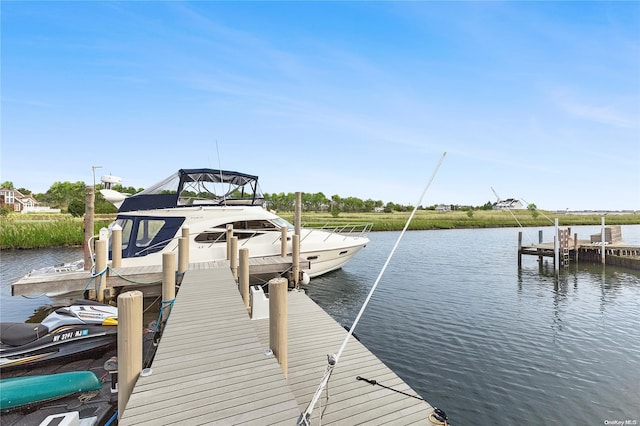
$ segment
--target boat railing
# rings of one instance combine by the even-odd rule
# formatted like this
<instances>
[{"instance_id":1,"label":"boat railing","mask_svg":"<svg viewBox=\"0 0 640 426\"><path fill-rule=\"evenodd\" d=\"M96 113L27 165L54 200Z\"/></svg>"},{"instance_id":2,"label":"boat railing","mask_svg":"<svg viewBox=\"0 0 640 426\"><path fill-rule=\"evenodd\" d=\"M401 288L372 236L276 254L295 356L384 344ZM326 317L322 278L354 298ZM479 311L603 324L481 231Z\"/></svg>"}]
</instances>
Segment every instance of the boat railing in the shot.
<instances>
[{"instance_id":1,"label":"boat railing","mask_svg":"<svg viewBox=\"0 0 640 426\"><path fill-rule=\"evenodd\" d=\"M371 222L345 223L335 222L328 222L324 223L305 223L301 226L306 229L323 231L329 233L325 241L332 235L340 235L345 237L366 237L371 230L373 225L374 224Z\"/></svg>"}]
</instances>

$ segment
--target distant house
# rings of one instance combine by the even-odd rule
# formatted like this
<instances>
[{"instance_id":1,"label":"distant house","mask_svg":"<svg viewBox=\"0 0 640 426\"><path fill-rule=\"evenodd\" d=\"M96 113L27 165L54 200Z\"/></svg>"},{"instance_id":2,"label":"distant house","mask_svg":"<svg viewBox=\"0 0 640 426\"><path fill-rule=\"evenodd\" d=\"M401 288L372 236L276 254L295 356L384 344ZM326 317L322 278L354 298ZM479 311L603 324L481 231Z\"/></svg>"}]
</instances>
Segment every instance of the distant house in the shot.
<instances>
[{"instance_id":1,"label":"distant house","mask_svg":"<svg viewBox=\"0 0 640 426\"><path fill-rule=\"evenodd\" d=\"M511 198L508 199L502 200L492 204L492 209L495 210L521 209L523 208L522 204L519 200Z\"/></svg>"},{"instance_id":2,"label":"distant house","mask_svg":"<svg viewBox=\"0 0 640 426\"><path fill-rule=\"evenodd\" d=\"M61 209L52 209L48 207L40 205L36 199L31 195L25 195L14 189L0 188L0 206L4 207L7 206L15 212L26 213L38 212L59 213Z\"/></svg>"},{"instance_id":3,"label":"distant house","mask_svg":"<svg viewBox=\"0 0 640 426\"><path fill-rule=\"evenodd\" d=\"M444 212L451 211L451 207L450 205L440 204L436 206L435 210L439 212Z\"/></svg>"}]
</instances>

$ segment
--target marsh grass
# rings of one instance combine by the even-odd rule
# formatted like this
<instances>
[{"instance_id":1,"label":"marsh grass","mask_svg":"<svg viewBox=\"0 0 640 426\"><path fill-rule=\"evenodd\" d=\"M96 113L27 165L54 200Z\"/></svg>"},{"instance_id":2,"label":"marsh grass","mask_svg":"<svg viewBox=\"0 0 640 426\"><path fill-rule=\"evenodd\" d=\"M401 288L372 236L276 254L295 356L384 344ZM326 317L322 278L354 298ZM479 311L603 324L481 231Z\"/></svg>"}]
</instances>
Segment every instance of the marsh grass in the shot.
<instances>
[{"instance_id":1,"label":"marsh grass","mask_svg":"<svg viewBox=\"0 0 640 426\"><path fill-rule=\"evenodd\" d=\"M54 217L47 216L36 219L30 216L26 218L14 215L0 219L0 249L23 249L68 246L82 246L84 235L82 218L74 218L62 215ZM108 226L111 220L99 219L94 220L94 234L98 233L100 228Z\"/></svg>"},{"instance_id":2,"label":"marsh grass","mask_svg":"<svg viewBox=\"0 0 640 426\"><path fill-rule=\"evenodd\" d=\"M466 211L437 212L432 210L418 210L415 215L408 229L416 230L470 228L518 227L520 223L524 227L539 226L553 226L555 217L559 218L559 226L594 225L600 225L602 216L598 214L567 214L555 215L550 212L540 212L536 218L528 210L508 211L494 211L476 210L471 218ZM387 231L402 230L411 212L375 213L340 213L336 218L327 213L315 213L303 212L302 217L303 224L314 224L342 222L354 223L367 222L373 223L372 231ZM640 214L608 214L606 218L606 224L610 225L625 224L640 224ZM282 217L288 220L293 221L293 214L282 213Z\"/></svg>"},{"instance_id":3,"label":"marsh grass","mask_svg":"<svg viewBox=\"0 0 640 426\"><path fill-rule=\"evenodd\" d=\"M558 217L560 226L591 225L601 225L601 214L557 214L541 211L536 218L527 210L512 210L513 215L508 211L492 211L476 210L471 217L464 211L437 212L430 210L418 210L409 227L410 230L471 228L518 227L518 222L523 226L552 226L554 217ZM83 218L74 218L69 215L12 215L0 218L0 249L23 249L66 246L81 246L83 242ZM305 226L341 223L373 223L372 231L395 231L402 230L411 212L375 213L340 213L336 218L327 212L303 212L302 221ZM609 225L626 224L640 224L640 214L607 214L605 223ZM98 233L100 228L109 226L115 215L97 215L94 224L94 234ZM293 223L293 212L284 212L279 215Z\"/></svg>"}]
</instances>

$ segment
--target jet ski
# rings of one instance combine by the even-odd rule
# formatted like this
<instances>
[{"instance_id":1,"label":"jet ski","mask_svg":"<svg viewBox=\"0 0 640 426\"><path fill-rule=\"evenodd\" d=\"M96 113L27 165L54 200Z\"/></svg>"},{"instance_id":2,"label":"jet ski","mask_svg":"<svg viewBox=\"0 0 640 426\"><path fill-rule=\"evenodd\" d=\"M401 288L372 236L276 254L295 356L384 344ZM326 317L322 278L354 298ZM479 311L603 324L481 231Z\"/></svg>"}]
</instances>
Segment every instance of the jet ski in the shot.
<instances>
[{"instance_id":1,"label":"jet ski","mask_svg":"<svg viewBox=\"0 0 640 426\"><path fill-rule=\"evenodd\" d=\"M40 323L0 323L0 371L11 369L29 367L51 361L58 361L68 358L78 357L89 352L104 351L117 345L117 308L109 305L87 300L78 300L72 305L55 309Z\"/></svg>"}]
</instances>

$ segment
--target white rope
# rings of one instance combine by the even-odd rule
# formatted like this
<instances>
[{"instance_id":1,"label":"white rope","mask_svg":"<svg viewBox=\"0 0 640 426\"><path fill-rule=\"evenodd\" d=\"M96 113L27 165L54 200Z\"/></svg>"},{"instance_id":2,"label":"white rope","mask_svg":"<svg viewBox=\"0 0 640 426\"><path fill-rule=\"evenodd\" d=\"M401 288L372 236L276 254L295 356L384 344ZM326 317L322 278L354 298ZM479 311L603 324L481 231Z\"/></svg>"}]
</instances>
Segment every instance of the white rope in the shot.
<instances>
[{"instance_id":1,"label":"white rope","mask_svg":"<svg viewBox=\"0 0 640 426\"><path fill-rule=\"evenodd\" d=\"M378 275L360 310L348 332L337 354L332 354L328 356L328 365L322 380L315 393L311 401L304 412L300 416L297 423L299 425L309 425L310 417L315 405L319 399L323 389L326 387L332 372L344 350L359 321L382 277L409 225L422 201L425 195L436 175L447 153L444 152L413 210L406 222L404 227L394 245L391 251Z\"/></svg>"}]
</instances>

